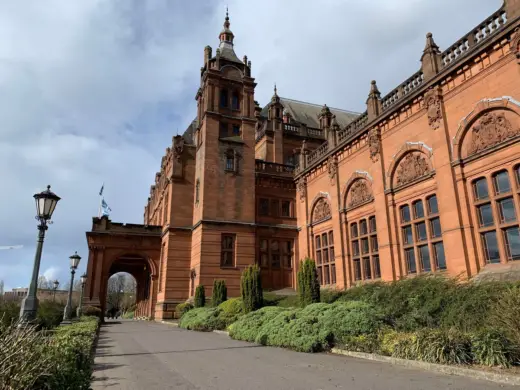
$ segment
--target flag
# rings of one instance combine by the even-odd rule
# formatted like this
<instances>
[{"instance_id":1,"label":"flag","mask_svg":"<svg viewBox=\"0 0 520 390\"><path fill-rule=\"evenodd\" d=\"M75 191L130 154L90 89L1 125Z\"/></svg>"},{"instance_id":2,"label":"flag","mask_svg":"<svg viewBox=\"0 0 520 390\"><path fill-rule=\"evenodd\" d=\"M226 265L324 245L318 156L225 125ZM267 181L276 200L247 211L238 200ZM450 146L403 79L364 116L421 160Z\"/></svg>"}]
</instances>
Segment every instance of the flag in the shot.
<instances>
[{"instance_id":1,"label":"flag","mask_svg":"<svg viewBox=\"0 0 520 390\"><path fill-rule=\"evenodd\" d=\"M99 196L102 196L104 188L104 183L103 183L99 193Z\"/></svg>"},{"instance_id":2,"label":"flag","mask_svg":"<svg viewBox=\"0 0 520 390\"><path fill-rule=\"evenodd\" d=\"M109 216L111 211L112 211L110 207L108 205L104 199L103 198L101 202L102 216Z\"/></svg>"}]
</instances>

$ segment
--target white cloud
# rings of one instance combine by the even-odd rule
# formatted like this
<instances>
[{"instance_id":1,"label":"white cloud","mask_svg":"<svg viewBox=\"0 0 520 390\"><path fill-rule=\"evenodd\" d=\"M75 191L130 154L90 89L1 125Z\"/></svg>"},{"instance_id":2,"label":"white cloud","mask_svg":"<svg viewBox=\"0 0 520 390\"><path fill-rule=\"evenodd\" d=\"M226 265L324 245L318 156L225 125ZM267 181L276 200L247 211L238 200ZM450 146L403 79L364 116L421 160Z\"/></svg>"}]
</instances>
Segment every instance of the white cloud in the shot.
<instances>
[{"instance_id":1,"label":"white cloud","mask_svg":"<svg viewBox=\"0 0 520 390\"><path fill-rule=\"evenodd\" d=\"M0 252L0 277L10 286L27 285L30 277L37 233L32 195L49 184L61 198L46 237L41 269L54 272L58 279L65 281L68 275L68 256L77 250L83 258L79 273L87 265L87 251L85 235L98 208L98 190L104 180L106 200L113 210L113 220L141 223L143 208L163 153L178 129L181 133L195 115L194 95L198 87L204 47L208 44L216 48L226 5L209 0L193 2L158 0L49 0L45 2L21 0L15 2L0 2L0 176L2 183L0 198L0 245L24 244L21 250ZM431 31L443 50L498 8L502 0L401 0L346 1L276 0L255 1L229 0L231 27L236 37L236 52L240 59L246 53L253 64L252 71L257 80L256 98L262 105L269 100L275 80L282 96L363 111L371 79L376 79L383 95L418 69L426 32Z\"/></svg>"},{"instance_id":2,"label":"white cloud","mask_svg":"<svg viewBox=\"0 0 520 390\"><path fill-rule=\"evenodd\" d=\"M54 267L52 266L48 268L43 272L43 275L47 281L52 281L56 279L61 271L59 267Z\"/></svg>"}]
</instances>

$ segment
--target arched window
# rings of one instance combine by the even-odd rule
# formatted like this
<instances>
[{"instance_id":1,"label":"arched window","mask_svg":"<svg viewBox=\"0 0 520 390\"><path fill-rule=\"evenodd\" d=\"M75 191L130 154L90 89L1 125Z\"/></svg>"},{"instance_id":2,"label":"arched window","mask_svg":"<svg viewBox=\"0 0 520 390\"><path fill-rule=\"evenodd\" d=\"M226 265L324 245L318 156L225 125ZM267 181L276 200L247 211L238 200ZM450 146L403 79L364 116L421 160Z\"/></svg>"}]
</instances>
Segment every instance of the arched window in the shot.
<instances>
[{"instance_id":1,"label":"arched window","mask_svg":"<svg viewBox=\"0 0 520 390\"><path fill-rule=\"evenodd\" d=\"M240 105L239 96L237 92L233 92L232 97L232 109L234 110L238 110L240 109Z\"/></svg>"},{"instance_id":2,"label":"arched window","mask_svg":"<svg viewBox=\"0 0 520 390\"><path fill-rule=\"evenodd\" d=\"M228 107L228 91L225 89L221 89L220 94L220 106L223 107Z\"/></svg>"}]
</instances>

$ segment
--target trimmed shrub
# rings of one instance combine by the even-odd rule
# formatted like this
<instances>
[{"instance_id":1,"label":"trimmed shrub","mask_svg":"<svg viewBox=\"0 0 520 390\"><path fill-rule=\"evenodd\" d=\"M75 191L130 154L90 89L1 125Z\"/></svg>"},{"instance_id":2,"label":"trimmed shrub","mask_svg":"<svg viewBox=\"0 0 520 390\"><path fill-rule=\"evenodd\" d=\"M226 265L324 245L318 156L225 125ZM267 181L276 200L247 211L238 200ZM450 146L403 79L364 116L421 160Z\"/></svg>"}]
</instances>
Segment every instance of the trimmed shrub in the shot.
<instances>
[{"instance_id":1,"label":"trimmed shrub","mask_svg":"<svg viewBox=\"0 0 520 390\"><path fill-rule=\"evenodd\" d=\"M201 308L205 306L205 289L203 285L200 285L196 287L194 303L195 308Z\"/></svg>"},{"instance_id":2,"label":"trimmed shrub","mask_svg":"<svg viewBox=\"0 0 520 390\"><path fill-rule=\"evenodd\" d=\"M352 336L347 336L343 338L341 344L343 348L350 351L370 353L380 353L380 340L377 335L373 334L366 335Z\"/></svg>"},{"instance_id":3,"label":"trimmed shrub","mask_svg":"<svg viewBox=\"0 0 520 390\"><path fill-rule=\"evenodd\" d=\"M496 329L490 329L488 330L484 330L472 335L471 339L472 345L471 349L474 357L475 363L487 366L499 366L507 368L519 362L520 356L518 346L513 344L504 334L504 333Z\"/></svg>"},{"instance_id":4,"label":"trimmed shrub","mask_svg":"<svg viewBox=\"0 0 520 390\"><path fill-rule=\"evenodd\" d=\"M231 337L238 340L254 342L259 331L263 324L273 318L280 313L288 309L273 306L271 307L265 307L245 315L240 318L234 323L230 325L228 329Z\"/></svg>"},{"instance_id":5,"label":"trimmed shrub","mask_svg":"<svg viewBox=\"0 0 520 390\"><path fill-rule=\"evenodd\" d=\"M244 313L242 299L240 298L232 298L221 303L218 307L220 309L219 318L224 322L226 327L236 321Z\"/></svg>"},{"instance_id":6,"label":"trimmed shrub","mask_svg":"<svg viewBox=\"0 0 520 390\"><path fill-rule=\"evenodd\" d=\"M14 322L18 321L19 316L20 312L20 307L19 303L15 302L10 302L6 301L0 303L0 326L6 326L10 325Z\"/></svg>"},{"instance_id":7,"label":"trimmed shrub","mask_svg":"<svg viewBox=\"0 0 520 390\"><path fill-rule=\"evenodd\" d=\"M227 300L227 289L226 284L224 280L215 280L213 285L212 298L211 304L215 307L220 305L223 302Z\"/></svg>"},{"instance_id":8,"label":"trimmed shrub","mask_svg":"<svg viewBox=\"0 0 520 390\"><path fill-rule=\"evenodd\" d=\"M190 302L186 302L184 303L178 304L175 309L175 310L177 314L178 318L182 318L183 315L194 308L194 307Z\"/></svg>"},{"instance_id":9,"label":"trimmed shrub","mask_svg":"<svg viewBox=\"0 0 520 390\"><path fill-rule=\"evenodd\" d=\"M51 329L59 325L63 318L64 312L64 305L60 303L56 302L48 301L40 301L38 308L37 316L36 320L39 326L45 329Z\"/></svg>"},{"instance_id":10,"label":"trimmed shrub","mask_svg":"<svg viewBox=\"0 0 520 390\"><path fill-rule=\"evenodd\" d=\"M274 306L285 307L290 308L299 307L299 296L295 294L296 295L287 295L289 296L282 295L278 295L271 293L264 293L263 298L263 306Z\"/></svg>"},{"instance_id":11,"label":"trimmed shrub","mask_svg":"<svg viewBox=\"0 0 520 390\"><path fill-rule=\"evenodd\" d=\"M502 292L498 299L494 304L492 308L490 318L494 326L502 330L508 337L512 341L518 346L520 347L520 286L514 286Z\"/></svg>"},{"instance_id":12,"label":"trimmed shrub","mask_svg":"<svg viewBox=\"0 0 520 390\"><path fill-rule=\"evenodd\" d=\"M97 307L93 306L87 306L82 309L82 314L85 316L89 316L96 317L100 318L102 314L101 309Z\"/></svg>"},{"instance_id":13,"label":"trimmed shrub","mask_svg":"<svg viewBox=\"0 0 520 390\"><path fill-rule=\"evenodd\" d=\"M320 290L320 301L323 303L333 303L337 301L343 294L345 292L331 288L324 288Z\"/></svg>"},{"instance_id":14,"label":"trimmed shrub","mask_svg":"<svg viewBox=\"0 0 520 390\"><path fill-rule=\"evenodd\" d=\"M219 308L209 308L199 307L201 308L196 308L185 313L181 318L179 324L180 327L186 329L200 331L211 331L217 329L225 329L225 323L219 318L220 310Z\"/></svg>"},{"instance_id":15,"label":"trimmed shrub","mask_svg":"<svg viewBox=\"0 0 520 390\"><path fill-rule=\"evenodd\" d=\"M263 304L263 294L261 282L261 275L259 266L255 264L247 267L243 272L241 276L241 295L243 303L244 312L247 313L260 309Z\"/></svg>"},{"instance_id":16,"label":"trimmed shrub","mask_svg":"<svg viewBox=\"0 0 520 390\"><path fill-rule=\"evenodd\" d=\"M300 303L300 307L304 307L309 304L314 303L320 302L320 287L319 282L317 276L316 266L314 260L307 258L304 261L300 262L300 267L298 271L297 277L298 283L298 291Z\"/></svg>"}]
</instances>

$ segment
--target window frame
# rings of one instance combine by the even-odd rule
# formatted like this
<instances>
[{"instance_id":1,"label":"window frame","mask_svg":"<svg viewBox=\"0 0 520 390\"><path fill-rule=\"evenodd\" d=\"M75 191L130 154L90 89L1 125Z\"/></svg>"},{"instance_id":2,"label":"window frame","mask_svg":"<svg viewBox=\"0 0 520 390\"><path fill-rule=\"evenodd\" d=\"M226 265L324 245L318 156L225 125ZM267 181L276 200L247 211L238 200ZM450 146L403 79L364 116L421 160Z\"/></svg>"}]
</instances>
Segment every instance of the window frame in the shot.
<instances>
[{"instance_id":1,"label":"window frame","mask_svg":"<svg viewBox=\"0 0 520 390\"><path fill-rule=\"evenodd\" d=\"M236 251L237 237L236 233L221 233L221 253L220 268L236 268ZM225 248L224 246L225 240L229 237L232 241L231 248ZM227 264L225 260L228 256L225 255L229 253L231 254L231 265Z\"/></svg>"}]
</instances>

